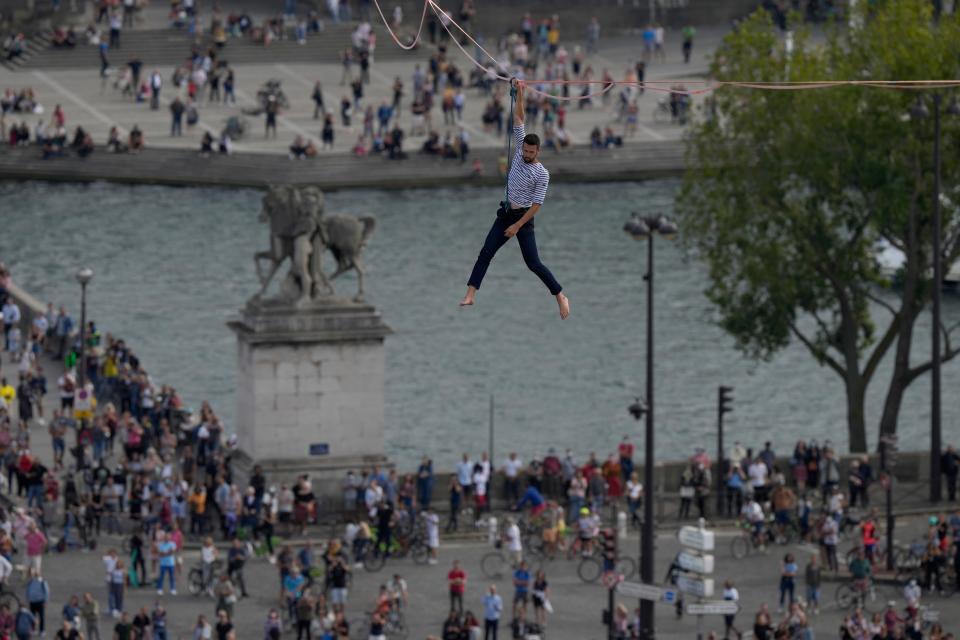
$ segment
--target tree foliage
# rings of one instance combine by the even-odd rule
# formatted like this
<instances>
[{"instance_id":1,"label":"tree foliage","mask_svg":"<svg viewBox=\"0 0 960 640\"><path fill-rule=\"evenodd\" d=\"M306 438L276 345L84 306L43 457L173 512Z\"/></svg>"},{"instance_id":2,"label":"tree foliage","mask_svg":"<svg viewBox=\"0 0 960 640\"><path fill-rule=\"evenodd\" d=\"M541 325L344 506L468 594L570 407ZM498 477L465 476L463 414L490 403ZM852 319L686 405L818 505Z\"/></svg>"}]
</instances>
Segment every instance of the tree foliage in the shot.
<instances>
[{"instance_id":1,"label":"tree foliage","mask_svg":"<svg viewBox=\"0 0 960 640\"><path fill-rule=\"evenodd\" d=\"M678 200L678 215L685 238L708 265L710 285L706 294L719 312L720 323L744 353L754 358L768 358L796 339L822 364L840 375L846 387L850 450L866 450L865 392L884 356L894 350L895 365L881 422L881 432L894 432L903 391L930 366L909 362L913 325L930 297L931 231L933 192L933 116L919 121L908 116L919 94L932 112L932 91L882 89L868 86L835 86L830 88L765 90L724 87L716 92L687 138L687 170ZM710 70L715 80L812 82L827 80L939 80L960 78L960 25L954 20L934 24L929 0L888 0L863 9L857 29L834 25L818 36L803 28L795 34L791 53L765 12L758 12L725 38ZM957 237L960 117L942 117L944 257L948 265L960 255ZM877 261L877 245L884 239L906 255L901 286L892 295L879 293L889 286ZM945 358L956 356L946 329ZM944 112L952 96L942 90Z\"/></svg>"}]
</instances>

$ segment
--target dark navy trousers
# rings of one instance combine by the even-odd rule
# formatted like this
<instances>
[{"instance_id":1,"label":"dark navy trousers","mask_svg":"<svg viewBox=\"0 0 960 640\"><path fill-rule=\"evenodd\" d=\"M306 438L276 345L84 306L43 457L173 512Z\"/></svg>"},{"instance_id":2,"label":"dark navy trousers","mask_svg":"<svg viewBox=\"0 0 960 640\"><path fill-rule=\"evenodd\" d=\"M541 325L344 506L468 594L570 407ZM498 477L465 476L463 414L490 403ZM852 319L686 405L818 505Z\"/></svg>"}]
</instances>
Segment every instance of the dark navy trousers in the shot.
<instances>
[{"instance_id":1,"label":"dark navy trousers","mask_svg":"<svg viewBox=\"0 0 960 640\"><path fill-rule=\"evenodd\" d=\"M479 289L494 254L510 239L504 235L507 228L521 219L527 208L506 210L502 207L487 236L468 281L468 285ZM562 287L556 280L551 272L540 260L536 243L534 225L534 220L532 219L521 227L516 235L526 266L537 275L548 289L552 295L557 295L562 291Z\"/></svg>"}]
</instances>

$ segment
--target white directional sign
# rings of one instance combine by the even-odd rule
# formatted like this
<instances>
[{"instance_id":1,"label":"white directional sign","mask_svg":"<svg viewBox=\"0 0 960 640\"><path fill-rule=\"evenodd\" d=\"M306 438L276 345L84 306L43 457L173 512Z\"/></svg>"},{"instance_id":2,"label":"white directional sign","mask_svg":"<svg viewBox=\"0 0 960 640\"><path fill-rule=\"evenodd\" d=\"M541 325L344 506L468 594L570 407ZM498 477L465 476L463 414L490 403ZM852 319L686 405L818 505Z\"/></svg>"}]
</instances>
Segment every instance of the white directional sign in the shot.
<instances>
[{"instance_id":1,"label":"white directional sign","mask_svg":"<svg viewBox=\"0 0 960 640\"><path fill-rule=\"evenodd\" d=\"M677 579L677 585L680 590L686 593L700 597L712 597L714 588L714 581L710 578L702 578L684 575L680 575Z\"/></svg>"},{"instance_id":2,"label":"white directional sign","mask_svg":"<svg viewBox=\"0 0 960 640\"><path fill-rule=\"evenodd\" d=\"M722 601L711 601L699 603L690 603L686 605L685 609L688 615L734 615L738 613L740 608L739 603L732 601Z\"/></svg>"},{"instance_id":3,"label":"white directional sign","mask_svg":"<svg viewBox=\"0 0 960 640\"><path fill-rule=\"evenodd\" d=\"M663 589L655 585L651 585L633 582L620 582L616 587L616 591L620 594L626 597L636 598L644 600L659 601L663 594Z\"/></svg>"},{"instance_id":4,"label":"white directional sign","mask_svg":"<svg viewBox=\"0 0 960 640\"><path fill-rule=\"evenodd\" d=\"M709 554L701 555L685 551L681 551L677 557L677 562L683 570L701 574L709 574L713 572L714 568L714 556Z\"/></svg>"},{"instance_id":5,"label":"white directional sign","mask_svg":"<svg viewBox=\"0 0 960 640\"><path fill-rule=\"evenodd\" d=\"M930 609L925 609L921 615L923 622L939 622L940 615L938 611Z\"/></svg>"},{"instance_id":6,"label":"white directional sign","mask_svg":"<svg viewBox=\"0 0 960 640\"><path fill-rule=\"evenodd\" d=\"M678 533L678 540L683 545L699 551L713 551L715 546L714 532L701 528L690 526L682 526Z\"/></svg>"}]
</instances>

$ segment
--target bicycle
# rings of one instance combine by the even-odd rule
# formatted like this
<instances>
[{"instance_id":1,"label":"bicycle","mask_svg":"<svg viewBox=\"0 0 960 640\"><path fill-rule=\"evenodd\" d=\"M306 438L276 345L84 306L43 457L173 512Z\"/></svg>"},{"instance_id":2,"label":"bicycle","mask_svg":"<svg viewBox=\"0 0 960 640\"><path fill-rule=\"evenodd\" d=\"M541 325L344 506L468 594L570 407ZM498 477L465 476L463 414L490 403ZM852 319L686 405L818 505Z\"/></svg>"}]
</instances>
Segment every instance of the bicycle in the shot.
<instances>
[{"instance_id":1,"label":"bicycle","mask_svg":"<svg viewBox=\"0 0 960 640\"><path fill-rule=\"evenodd\" d=\"M667 98L659 98L653 112L653 118L654 122L671 122L673 119L673 115Z\"/></svg>"},{"instance_id":2,"label":"bicycle","mask_svg":"<svg viewBox=\"0 0 960 640\"><path fill-rule=\"evenodd\" d=\"M251 529L246 527L239 527L237 533L237 538L245 543L249 556L256 558L261 558L269 556L269 551L270 545L267 544L266 536L255 538ZM281 547L282 541L279 536L273 535L270 540L271 545L275 548Z\"/></svg>"},{"instance_id":3,"label":"bicycle","mask_svg":"<svg viewBox=\"0 0 960 640\"><path fill-rule=\"evenodd\" d=\"M922 562L926 547L925 543L915 539L907 548L898 548L895 553L896 573L896 577L897 581L905 584L909 582L911 578L916 578L921 571Z\"/></svg>"},{"instance_id":4,"label":"bicycle","mask_svg":"<svg viewBox=\"0 0 960 640\"><path fill-rule=\"evenodd\" d=\"M863 581L866 586L858 586L856 580L839 585L835 595L835 601L840 609L849 609L855 605L870 613L882 613L893 595L887 588L878 584L873 580L868 578Z\"/></svg>"},{"instance_id":5,"label":"bicycle","mask_svg":"<svg viewBox=\"0 0 960 640\"><path fill-rule=\"evenodd\" d=\"M579 578L584 582L589 584L594 583L599 579L603 572L604 559L591 554L583 557L578 565L577 572ZM615 561L613 571L618 574L623 576L623 580L628 580L633 577L636 571L636 563L631 557L618 555Z\"/></svg>"},{"instance_id":6,"label":"bicycle","mask_svg":"<svg viewBox=\"0 0 960 640\"><path fill-rule=\"evenodd\" d=\"M196 565L190 569L187 579L189 594L196 596L213 587L215 583L215 577L222 568L224 563L220 560L215 560L212 564L213 570L211 576L211 581L206 584L204 580L202 564Z\"/></svg>"},{"instance_id":7,"label":"bicycle","mask_svg":"<svg viewBox=\"0 0 960 640\"><path fill-rule=\"evenodd\" d=\"M885 567L887 559L887 549L886 542L880 539L875 546L872 561L873 567ZM856 556L858 551L864 547L856 545L848 551L845 557L845 565L849 566L852 561ZM896 546L894 548L895 559L899 557L902 550Z\"/></svg>"},{"instance_id":8,"label":"bicycle","mask_svg":"<svg viewBox=\"0 0 960 640\"><path fill-rule=\"evenodd\" d=\"M5 582L0 584L0 608L6 606L11 613L18 612L22 602L13 590L11 590L8 584Z\"/></svg>"},{"instance_id":9,"label":"bicycle","mask_svg":"<svg viewBox=\"0 0 960 640\"><path fill-rule=\"evenodd\" d=\"M393 606L385 617L383 627L383 635L390 640L404 640L408 637L409 629L406 624L405 617L401 609ZM350 633L350 637L355 640L366 640L369 638L370 620L375 612L367 612L365 618L358 618L349 622Z\"/></svg>"},{"instance_id":10,"label":"bicycle","mask_svg":"<svg viewBox=\"0 0 960 640\"><path fill-rule=\"evenodd\" d=\"M659 98L653 112L653 121L659 123L678 123L685 126L687 119L687 113L689 106L687 102L688 98L678 102L676 106L676 115L669 98Z\"/></svg>"},{"instance_id":11,"label":"bicycle","mask_svg":"<svg viewBox=\"0 0 960 640\"><path fill-rule=\"evenodd\" d=\"M795 518L791 517L785 522L777 522L775 516L771 515L768 519L766 530L770 532L769 537L775 542L780 545L787 545L802 538L800 528Z\"/></svg>"},{"instance_id":12,"label":"bicycle","mask_svg":"<svg viewBox=\"0 0 960 640\"><path fill-rule=\"evenodd\" d=\"M407 539L393 537L388 548L384 543L377 543L376 538L365 548L361 561L365 569L369 572L379 572L385 564L388 555L394 558L404 558L410 555L416 564L426 564L429 560L430 551L425 538L419 532L415 532L411 538Z\"/></svg>"},{"instance_id":13,"label":"bicycle","mask_svg":"<svg viewBox=\"0 0 960 640\"><path fill-rule=\"evenodd\" d=\"M744 522L739 524L741 530L739 535L733 538L731 542L731 552L734 558L741 559L754 552L759 553L766 553L766 548L764 544L758 543L756 534L753 525ZM768 540L770 535L766 528L760 533L760 539L764 541Z\"/></svg>"},{"instance_id":14,"label":"bicycle","mask_svg":"<svg viewBox=\"0 0 960 640\"><path fill-rule=\"evenodd\" d=\"M487 579L498 580L504 576L508 566L512 570L516 569L518 564L513 562L513 559L507 556L502 547L501 543L498 542L495 546L495 550L487 553L481 558L481 571ZM537 556L532 556L524 558L527 562L528 570L535 571L542 569L542 560Z\"/></svg>"}]
</instances>

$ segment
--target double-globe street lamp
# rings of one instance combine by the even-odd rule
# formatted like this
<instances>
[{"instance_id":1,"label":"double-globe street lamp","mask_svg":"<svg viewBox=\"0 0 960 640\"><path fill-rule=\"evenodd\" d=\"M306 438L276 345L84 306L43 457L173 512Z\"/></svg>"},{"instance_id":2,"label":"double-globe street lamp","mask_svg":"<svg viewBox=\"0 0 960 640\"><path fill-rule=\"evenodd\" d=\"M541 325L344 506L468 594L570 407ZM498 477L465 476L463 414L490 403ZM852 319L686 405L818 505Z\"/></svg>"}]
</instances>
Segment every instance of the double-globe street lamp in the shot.
<instances>
[{"instance_id":1,"label":"double-globe street lamp","mask_svg":"<svg viewBox=\"0 0 960 640\"><path fill-rule=\"evenodd\" d=\"M934 186L932 220L932 240L933 274L932 303L931 410L930 469L930 501L939 502L942 496L941 483L941 361L940 342L942 273L941 184L941 114L942 94L938 91L933 93L934 143L933 157L934 163ZM924 120L930 116L930 111L920 96L910 111L911 118L917 121ZM946 110L947 114L954 116L960 115L960 105L954 96Z\"/></svg>"},{"instance_id":2,"label":"double-globe street lamp","mask_svg":"<svg viewBox=\"0 0 960 640\"><path fill-rule=\"evenodd\" d=\"M77 388L84 391L86 380L86 287L93 277L93 270L85 266L77 272L75 277L81 286L81 299L80 354L78 362L78 383Z\"/></svg>"},{"instance_id":3,"label":"double-globe street lamp","mask_svg":"<svg viewBox=\"0 0 960 640\"><path fill-rule=\"evenodd\" d=\"M624 225L623 230L635 240L647 240L647 271L643 278L647 283L646 369L646 402L638 400L628 408L630 412L638 421L645 415L644 516L640 542L640 577L643 584L653 584L654 580L654 373L653 330L654 308L654 236L659 235L671 238L677 234L677 226L664 216L642 216L636 213ZM652 640L654 636L654 601L641 599L640 606L640 640Z\"/></svg>"}]
</instances>

